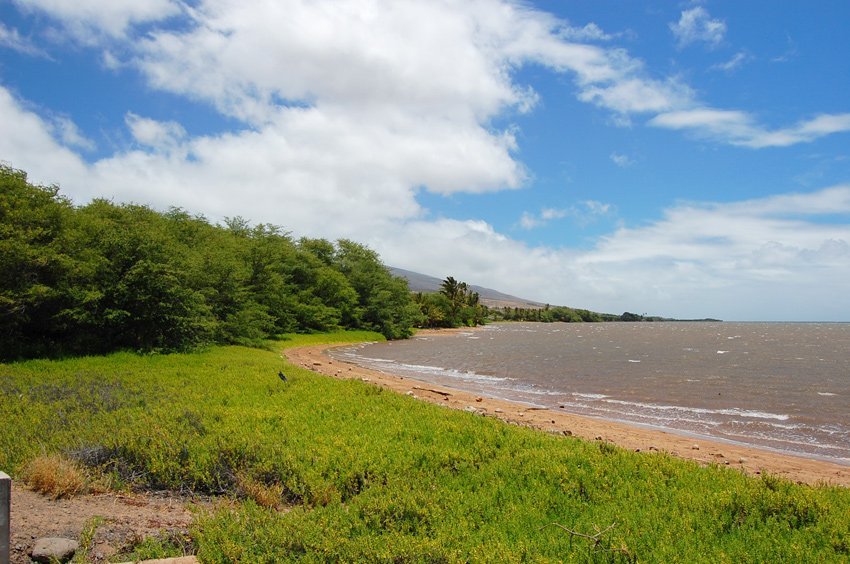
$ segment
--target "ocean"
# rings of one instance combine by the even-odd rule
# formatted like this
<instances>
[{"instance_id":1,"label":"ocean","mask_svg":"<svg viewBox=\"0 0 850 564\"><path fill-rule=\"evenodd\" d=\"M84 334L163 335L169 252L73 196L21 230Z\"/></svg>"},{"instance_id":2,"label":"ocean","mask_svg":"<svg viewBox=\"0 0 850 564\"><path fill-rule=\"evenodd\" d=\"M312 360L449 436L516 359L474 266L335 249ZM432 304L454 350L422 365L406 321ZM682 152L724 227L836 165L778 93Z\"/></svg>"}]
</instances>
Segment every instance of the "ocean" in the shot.
<instances>
[{"instance_id":1,"label":"ocean","mask_svg":"<svg viewBox=\"0 0 850 564\"><path fill-rule=\"evenodd\" d=\"M660 323L496 323L478 330L443 336L423 336L404 341L358 345L334 350L333 355L362 366L485 395L578 414L629 423L850 464L850 324L828 323L753 323L666 322Z\"/></svg>"}]
</instances>

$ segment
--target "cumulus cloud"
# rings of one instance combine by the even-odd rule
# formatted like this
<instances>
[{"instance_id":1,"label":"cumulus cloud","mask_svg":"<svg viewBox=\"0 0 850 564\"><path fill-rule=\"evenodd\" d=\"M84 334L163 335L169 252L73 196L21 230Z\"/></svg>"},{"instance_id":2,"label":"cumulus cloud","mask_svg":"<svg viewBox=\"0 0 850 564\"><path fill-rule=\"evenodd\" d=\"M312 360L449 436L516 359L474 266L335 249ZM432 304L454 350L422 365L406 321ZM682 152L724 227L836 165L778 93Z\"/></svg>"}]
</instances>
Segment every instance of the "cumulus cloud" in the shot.
<instances>
[{"instance_id":1,"label":"cumulus cloud","mask_svg":"<svg viewBox=\"0 0 850 564\"><path fill-rule=\"evenodd\" d=\"M724 21L717 19L713 19L705 8L698 6L681 12L680 19L676 22L672 22L668 25L675 37L679 46L684 47L697 42L702 42L712 47L716 47L723 41L727 28Z\"/></svg>"},{"instance_id":2,"label":"cumulus cloud","mask_svg":"<svg viewBox=\"0 0 850 564\"><path fill-rule=\"evenodd\" d=\"M75 39L86 44L96 43L103 35L114 38L124 36L131 25L160 21L181 13L180 3L174 0L77 0L70 2L63 0L12 0L23 10L44 12L60 19Z\"/></svg>"}]
</instances>

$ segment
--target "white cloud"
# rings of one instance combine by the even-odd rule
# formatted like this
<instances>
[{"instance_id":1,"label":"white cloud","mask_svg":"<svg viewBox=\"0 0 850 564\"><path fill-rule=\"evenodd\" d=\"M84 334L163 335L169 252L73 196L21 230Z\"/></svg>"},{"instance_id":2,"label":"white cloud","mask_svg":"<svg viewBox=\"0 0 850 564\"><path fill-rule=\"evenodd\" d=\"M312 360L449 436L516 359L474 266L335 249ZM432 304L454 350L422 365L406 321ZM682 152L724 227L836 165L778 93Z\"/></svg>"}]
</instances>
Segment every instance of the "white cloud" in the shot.
<instances>
[{"instance_id":1,"label":"white cloud","mask_svg":"<svg viewBox=\"0 0 850 564\"><path fill-rule=\"evenodd\" d=\"M725 62L716 64L710 67L711 70L717 70L730 73L739 69L752 58L745 51L741 51L732 56L732 58Z\"/></svg>"},{"instance_id":2,"label":"white cloud","mask_svg":"<svg viewBox=\"0 0 850 564\"><path fill-rule=\"evenodd\" d=\"M609 41L616 36L604 32L597 24L591 22L580 28L570 27L564 28L561 33L561 36L572 41L586 42L587 41Z\"/></svg>"},{"instance_id":3,"label":"white cloud","mask_svg":"<svg viewBox=\"0 0 850 564\"><path fill-rule=\"evenodd\" d=\"M34 44L30 39L21 36L18 30L14 28L9 28L0 21L0 47L5 47L26 55L41 57L48 57L46 53Z\"/></svg>"},{"instance_id":4,"label":"white cloud","mask_svg":"<svg viewBox=\"0 0 850 564\"><path fill-rule=\"evenodd\" d=\"M850 216L850 186L838 186L811 193L789 194L732 203L681 204L666 210L663 219L640 227L620 229L603 238L590 250L530 246L504 237L485 224L457 221L413 222L400 231L400 236L372 242L390 264L439 276L448 275L538 301L610 312L637 311L684 317L718 317L730 320L846 320L850 315L850 301L845 286L850 273L850 224L821 221L824 215ZM414 243L420 249L413 258L407 250Z\"/></svg>"},{"instance_id":5,"label":"white cloud","mask_svg":"<svg viewBox=\"0 0 850 564\"><path fill-rule=\"evenodd\" d=\"M609 157L616 165L622 168L626 168L631 166L635 164L635 160L628 155L616 152L613 152Z\"/></svg>"},{"instance_id":6,"label":"white cloud","mask_svg":"<svg viewBox=\"0 0 850 564\"><path fill-rule=\"evenodd\" d=\"M135 140L141 144L147 146L156 151L168 151L177 147L186 137L187 133L181 125L173 121L163 122L141 117L131 112L125 116L125 122Z\"/></svg>"},{"instance_id":7,"label":"white cloud","mask_svg":"<svg viewBox=\"0 0 850 564\"><path fill-rule=\"evenodd\" d=\"M723 41L727 28L724 21L717 19L712 19L709 13L701 5L681 12L680 20L670 23L669 27L677 40L677 44L682 47L699 42L703 42L713 47L717 46Z\"/></svg>"},{"instance_id":8,"label":"white cloud","mask_svg":"<svg viewBox=\"0 0 850 564\"><path fill-rule=\"evenodd\" d=\"M53 124L55 132L58 136L64 145L89 151L93 150L97 147L94 142L83 134L72 120L66 116L58 116L53 119Z\"/></svg>"},{"instance_id":9,"label":"white cloud","mask_svg":"<svg viewBox=\"0 0 850 564\"><path fill-rule=\"evenodd\" d=\"M585 226L610 213L612 209L610 204L605 203L594 200L586 200L573 205L568 208L541 208L540 213L534 213L526 211L522 213L519 222L519 226L524 229L529 230L545 225L551 221L571 217L575 222L581 226Z\"/></svg>"},{"instance_id":10,"label":"white cloud","mask_svg":"<svg viewBox=\"0 0 850 564\"><path fill-rule=\"evenodd\" d=\"M700 136L734 145L759 149L769 147L783 147L810 142L827 135L850 131L850 113L840 114L822 114L811 119L802 121L791 127L771 130L757 124L750 114L741 111L700 108L689 110L677 111L660 114L649 121L650 125L677 130L689 130Z\"/></svg>"},{"instance_id":11,"label":"white cloud","mask_svg":"<svg viewBox=\"0 0 850 564\"><path fill-rule=\"evenodd\" d=\"M55 138L56 134L62 135L54 124L42 119L27 109L4 88L0 86L0 159L12 166L27 171L34 182L42 184L52 184L60 180L81 181L80 188L85 185L86 167L78 155ZM84 197L89 196L83 188L78 195Z\"/></svg>"},{"instance_id":12,"label":"white cloud","mask_svg":"<svg viewBox=\"0 0 850 564\"><path fill-rule=\"evenodd\" d=\"M527 211L522 213L519 223L520 227L527 230L542 226L553 220L561 219L569 215L570 210L553 208L542 208L538 215Z\"/></svg>"},{"instance_id":13,"label":"white cloud","mask_svg":"<svg viewBox=\"0 0 850 564\"><path fill-rule=\"evenodd\" d=\"M519 224L524 229L528 230L533 229L539 226L543 223L540 218L536 215L526 211L522 213Z\"/></svg>"},{"instance_id":14,"label":"white cloud","mask_svg":"<svg viewBox=\"0 0 850 564\"><path fill-rule=\"evenodd\" d=\"M97 43L101 34L111 37L123 36L131 25L159 21L176 15L181 12L180 4L174 0L75 0L71 2L64 0L13 0L22 10L31 11L39 10L48 13L61 20L74 38L86 44Z\"/></svg>"}]
</instances>

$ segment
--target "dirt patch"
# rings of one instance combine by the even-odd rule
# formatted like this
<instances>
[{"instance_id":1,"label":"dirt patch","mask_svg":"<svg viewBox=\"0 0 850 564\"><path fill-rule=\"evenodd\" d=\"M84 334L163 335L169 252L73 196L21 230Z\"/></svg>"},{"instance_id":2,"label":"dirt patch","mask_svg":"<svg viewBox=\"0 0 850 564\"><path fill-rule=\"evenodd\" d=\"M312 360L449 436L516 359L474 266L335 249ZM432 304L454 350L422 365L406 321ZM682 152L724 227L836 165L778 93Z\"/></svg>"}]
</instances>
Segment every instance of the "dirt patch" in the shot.
<instances>
[{"instance_id":1,"label":"dirt patch","mask_svg":"<svg viewBox=\"0 0 850 564\"><path fill-rule=\"evenodd\" d=\"M97 516L103 521L96 529L88 560L92 562L105 562L112 556L131 547L145 537L161 534L172 534L186 536L196 510L211 506L211 501L170 494L142 494L114 493L80 496L67 499L54 500L29 490L22 483L13 481L12 488L10 555L10 563L29 563L29 554L36 540L43 537L62 537L79 540L84 528Z\"/></svg>"}]
</instances>

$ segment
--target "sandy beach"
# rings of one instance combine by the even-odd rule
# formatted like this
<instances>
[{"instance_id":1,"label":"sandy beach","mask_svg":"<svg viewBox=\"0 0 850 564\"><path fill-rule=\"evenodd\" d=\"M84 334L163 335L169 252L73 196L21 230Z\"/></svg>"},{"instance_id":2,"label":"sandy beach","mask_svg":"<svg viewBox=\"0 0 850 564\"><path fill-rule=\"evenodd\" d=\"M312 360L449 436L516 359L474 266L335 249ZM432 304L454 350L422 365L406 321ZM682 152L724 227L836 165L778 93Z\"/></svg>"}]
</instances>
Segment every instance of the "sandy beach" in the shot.
<instances>
[{"instance_id":1,"label":"sandy beach","mask_svg":"<svg viewBox=\"0 0 850 564\"><path fill-rule=\"evenodd\" d=\"M485 416L492 416L513 424L523 425L555 434L570 435L589 440L608 441L621 447L650 455L663 452L707 465L714 464L740 470L755 476L764 472L801 483L850 486L850 466L814 459L799 457L756 448L676 434L668 432L546 409L530 407L523 404L485 397L404 377L362 368L353 364L333 359L325 353L331 346L317 346L288 349L284 352L291 363L336 378L357 379L394 391L450 408L475 412ZM418 336L451 335L452 330L419 331Z\"/></svg>"}]
</instances>

